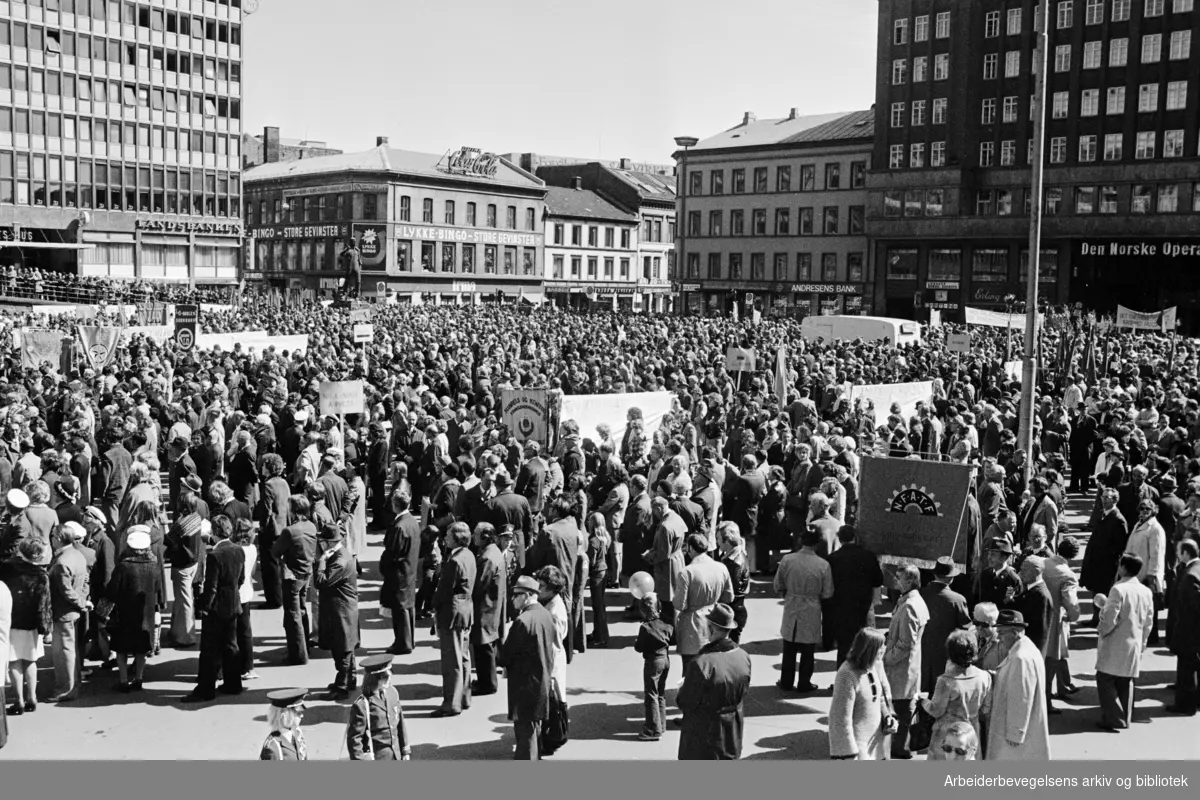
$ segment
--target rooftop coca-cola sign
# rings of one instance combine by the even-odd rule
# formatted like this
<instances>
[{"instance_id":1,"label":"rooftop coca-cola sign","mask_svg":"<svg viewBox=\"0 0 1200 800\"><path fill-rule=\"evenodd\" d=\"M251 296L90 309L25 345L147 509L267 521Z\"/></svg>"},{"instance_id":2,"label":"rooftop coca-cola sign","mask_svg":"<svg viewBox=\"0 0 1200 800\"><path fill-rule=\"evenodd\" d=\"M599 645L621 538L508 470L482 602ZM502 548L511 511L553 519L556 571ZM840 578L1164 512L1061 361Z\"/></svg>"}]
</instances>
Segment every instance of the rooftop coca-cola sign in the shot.
<instances>
[{"instance_id":1,"label":"rooftop coca-cola sign","mask_svg":"<svg viewBox=\"0 0 1200 800\"><path fill-rule=\"evenodd\" d=\"M463 147L451 152L446 156L442 169L448 173L477 177L495 177L501 160L495 153L486 153L477 148Z\"/></svg>"}]
</instances>

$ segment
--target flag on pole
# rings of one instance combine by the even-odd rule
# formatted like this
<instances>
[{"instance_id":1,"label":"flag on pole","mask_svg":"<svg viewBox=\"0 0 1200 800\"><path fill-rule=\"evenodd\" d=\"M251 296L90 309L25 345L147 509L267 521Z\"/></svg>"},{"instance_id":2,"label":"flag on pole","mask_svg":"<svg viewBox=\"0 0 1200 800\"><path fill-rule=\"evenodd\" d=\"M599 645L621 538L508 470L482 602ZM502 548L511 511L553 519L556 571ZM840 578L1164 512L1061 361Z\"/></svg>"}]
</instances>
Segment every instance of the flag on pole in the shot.
<instances>
[{"instance_id":1,"label":"flag on pole","mask_svg":"<svg viewBox=\"0 0 1200 800\"><path fill-rule=\"evenodd\" d=\"M99 371L108 366L114 359L124 328L89 326L76 326L84 354L92 368Z\"/></svg>"},{"instance_id":2,"label":"flag on pole","mask_svg":"<svg viewBox=\"0 0 1200 800\"><path fill-rule=\"evenodd\" d=\"M787 402L788 373L786 351L785 346L780 346L777 350L774 381L774 390L782 406Z\"/></svg>"}]
</instances>

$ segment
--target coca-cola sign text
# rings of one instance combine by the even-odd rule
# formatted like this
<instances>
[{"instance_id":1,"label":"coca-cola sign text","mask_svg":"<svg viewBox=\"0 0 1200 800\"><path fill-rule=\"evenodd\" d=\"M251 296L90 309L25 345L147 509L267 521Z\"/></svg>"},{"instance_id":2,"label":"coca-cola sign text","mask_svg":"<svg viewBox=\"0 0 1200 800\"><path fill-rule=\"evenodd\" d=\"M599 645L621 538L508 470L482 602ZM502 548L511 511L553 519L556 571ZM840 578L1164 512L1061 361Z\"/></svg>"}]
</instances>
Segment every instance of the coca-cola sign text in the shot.
<instances>
[{"instance_id":1,"label":"coca-cola sign text","mask_svg":"<svg viewBox=\"0 0 1200 800\"><path fill-rule=\"evenodd\" d=\"M476 148L463 147L456 151L451 153L447 156L445 170L452 173L466 175L485 177L495 177L500 161L499 157L492 153L485 153Z\"/></svg>"}]
</instances>

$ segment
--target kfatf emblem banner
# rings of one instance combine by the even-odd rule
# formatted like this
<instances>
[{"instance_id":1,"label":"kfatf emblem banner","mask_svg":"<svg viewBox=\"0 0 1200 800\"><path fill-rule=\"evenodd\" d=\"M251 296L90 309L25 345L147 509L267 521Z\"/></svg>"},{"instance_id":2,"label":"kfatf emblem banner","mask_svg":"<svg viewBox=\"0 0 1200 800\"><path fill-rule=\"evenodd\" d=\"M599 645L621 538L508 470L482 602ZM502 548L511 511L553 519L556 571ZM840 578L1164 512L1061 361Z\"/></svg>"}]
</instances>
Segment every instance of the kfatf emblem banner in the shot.
<instances>
[{"instance_id":1,"label":"kfatf emblem banner","mask_svg":"<svg viewBox=\"0 0 1200 800\"><path fill-rule=\"evenodd\" d=\"M912 459L864 457L862 461L861 496L859 510L860 543L886 562L912 564L922 568L932 568L939 557L951 556L961 568L967 563L967 542L965 506L973 468L960 464Z\"/></svg>"},{"instance_id":2,"label":"kfatf emblem banner","mask_svg":"<svg viewBox=\"0 0 1200 800\"><path fill-rule=\"evenodd\" d=\"M82 326L76 326L82 345L82 349L92 368L96 370L100 370L109 365L115 357L122 333L124 329L116 327Z\"/></svg>"},{"instance_id":3,"label":"kfatf emblem banner","mask_svg":"<svg viewBox=\"0 0 1200 800\"><path fill-rule=\"evenodd\" d=\"M535 441L544 446L548 444L550 405L550 389L514 389L502 391L503 421L518 442Z\"/></svg>"}]
</instances>

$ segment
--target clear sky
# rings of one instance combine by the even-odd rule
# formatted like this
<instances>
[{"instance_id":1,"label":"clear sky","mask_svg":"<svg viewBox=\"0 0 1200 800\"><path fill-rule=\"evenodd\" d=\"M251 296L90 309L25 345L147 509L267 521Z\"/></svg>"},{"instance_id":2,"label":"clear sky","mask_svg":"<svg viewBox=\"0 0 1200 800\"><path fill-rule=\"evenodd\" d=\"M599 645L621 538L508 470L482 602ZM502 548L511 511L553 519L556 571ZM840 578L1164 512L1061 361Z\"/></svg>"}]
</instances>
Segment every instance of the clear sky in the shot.
<instances>
[{"instance_id":1,"label":"clear sky","mask_svg":"<svg viewBox=\"0 0 1200 800\"><path fill-rule=\"evenodd\" d=\"M786 116L792 106L802 114L866 109L873 103L878 0L387 0L260 0L259 8L244 27L244 112L247 132L259 133L266 124L280 127L282 137L315 139L345 151L368 150L382 134L394 147L432 153L467 145L495 152L535 152L554 155L670 163L674 135L705 137L738 124L747 110L761 119Z\"/></svg>"}]
</instances>

